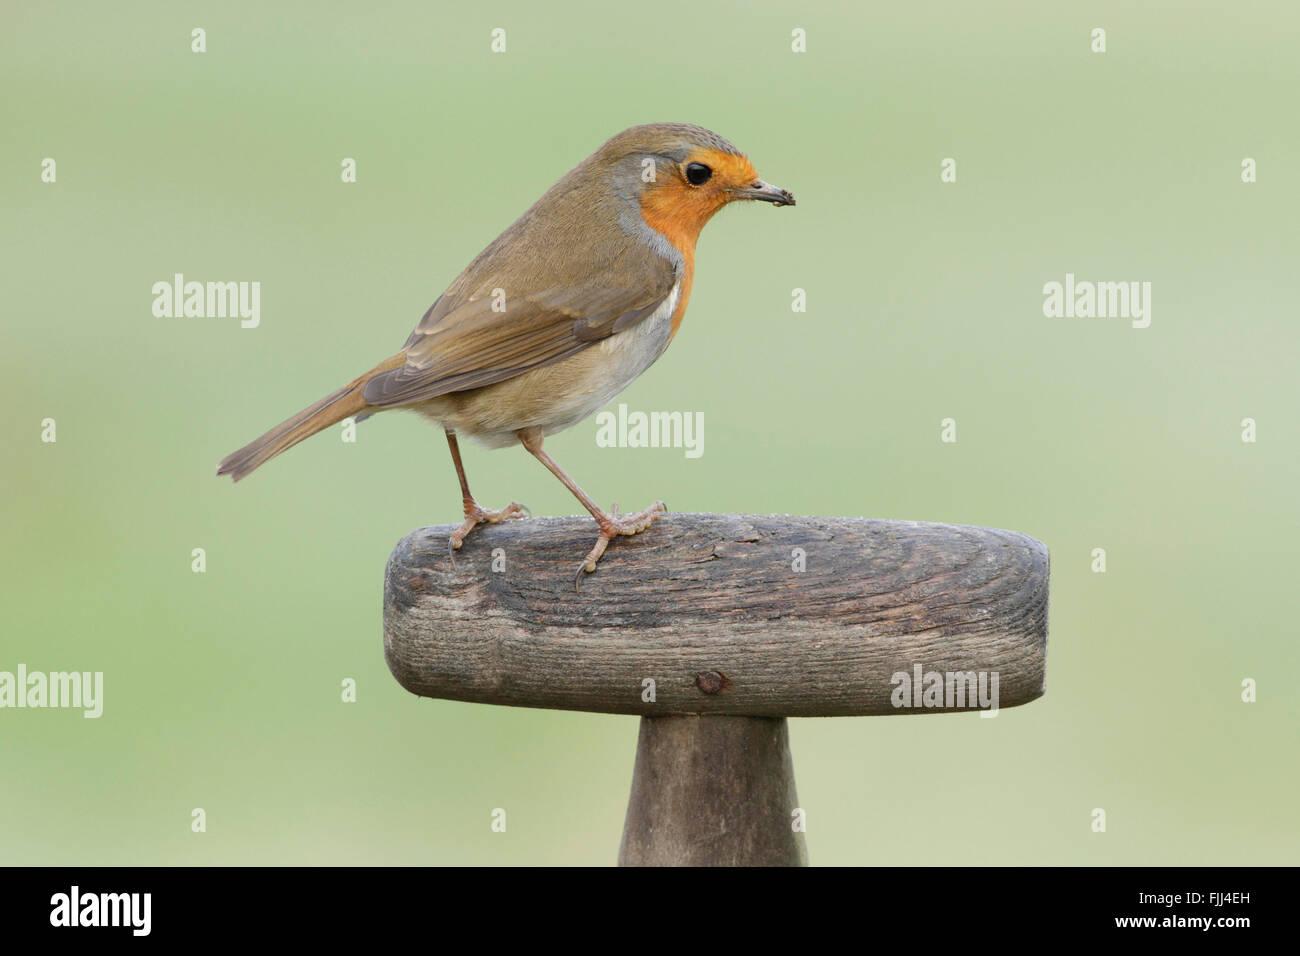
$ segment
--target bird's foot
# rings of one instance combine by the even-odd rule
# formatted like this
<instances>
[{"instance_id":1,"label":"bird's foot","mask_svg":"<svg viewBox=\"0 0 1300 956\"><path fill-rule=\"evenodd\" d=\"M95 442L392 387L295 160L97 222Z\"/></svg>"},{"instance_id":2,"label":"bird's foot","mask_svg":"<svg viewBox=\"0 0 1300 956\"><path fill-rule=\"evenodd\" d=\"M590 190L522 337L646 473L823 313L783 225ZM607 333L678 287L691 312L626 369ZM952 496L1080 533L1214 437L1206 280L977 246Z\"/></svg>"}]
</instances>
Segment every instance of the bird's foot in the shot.
<instances>
[{"instance_id":1,"label":"bird's foot","mask_svg":"<svg viewBox=\"0 0 1300 956\"><path fill-rule=\"evenodd\" d=\"M514 518L531 517L531 512L526 506L513 502L501 510L492 511L484 509L471 499L465 501L464 508L465 521L449 536L449 555L454 566L454 552L462 547L464 540L474 528L483 523L492 524Z\"/></svg>"},{"instance_id":2,"label":"bird's foot","mask_svg":"<svg viewBox=\"0 0 1300 956\"><path fill-rule=\"evenodd\" d=\"M617 503L613 505L610 514L601 516L597 521L600 531L596 544L578 568L574 582L576 592L582 575L592 573L596 570L597 564L612 539L617 536L632 536L646 529L659 517L668 511L663 502L656 502L647 508L634 514L619 516Z\"/></svg>"}]
</instances>

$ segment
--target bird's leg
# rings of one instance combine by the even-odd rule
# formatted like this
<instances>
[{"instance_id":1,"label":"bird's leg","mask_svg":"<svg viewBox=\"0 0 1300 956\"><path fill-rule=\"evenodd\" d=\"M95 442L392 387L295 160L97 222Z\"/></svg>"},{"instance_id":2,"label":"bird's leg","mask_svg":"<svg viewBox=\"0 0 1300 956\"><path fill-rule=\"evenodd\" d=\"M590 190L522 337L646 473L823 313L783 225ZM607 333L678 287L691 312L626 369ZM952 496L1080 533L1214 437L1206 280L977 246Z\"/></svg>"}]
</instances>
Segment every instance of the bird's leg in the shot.
<instances>
[{"instance_id":1,"label":"bird's leg","mask_svg":"<svg viewBox=\"0 0 1300 956\"><path fill-rule=\"evenodd\" d=\"M593 574L600 558L613 538L620 535L634 535L648 528L659 516L667 511L663 502L656 502L642 511L629 515L619 515L617 504L613 505L610 513L604 512L564 471L542 448L542 433L540 428L529 428L518 431L518 435L525 448L554 474L575 496L595 519L599 528L599 535L596 543L578 569L575 579L575 590L584 572Z\"/></svg>"},{"instance_id":2,"label":"bird's leg","mask_svg":"<svg viewBox=\"0 0 1300 956\"><path fill-rule=\"evenodd\" d=\"M466 536L480 523L496 523L511 518L531 516L527 508L515 502L498 511L490 511L483 508L476 502L470 491L463 466L455 433L447 428L446 436L461 487L465 520L462 525L451 534L449 541L449 554L460 549Z\"/></svg>"}]
</instances>

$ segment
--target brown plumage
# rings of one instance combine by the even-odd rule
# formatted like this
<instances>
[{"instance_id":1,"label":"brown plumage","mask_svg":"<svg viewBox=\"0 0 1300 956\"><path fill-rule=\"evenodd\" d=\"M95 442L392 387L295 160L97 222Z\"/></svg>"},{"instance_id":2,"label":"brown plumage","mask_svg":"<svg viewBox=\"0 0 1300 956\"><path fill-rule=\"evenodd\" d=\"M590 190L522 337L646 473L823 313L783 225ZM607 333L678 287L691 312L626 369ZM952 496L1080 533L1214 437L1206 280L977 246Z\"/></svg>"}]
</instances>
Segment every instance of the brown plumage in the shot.
<instances>
[{"instance_id":1,"label":"brown plumage","mask_svg":"<svg viewBox=\"0 0 1300 956\"><path fill-rule=\"evenodd\" d=\"M681 325L693 284L695 242L706 221L728 202L747 198L793 206L790 193L762 182L740 150L710 131L687 124L651 124L620 132L566 175L471 262L426 313L397 354L223 460L217 470L238 480L302 439L344 419L396 407L413 408L444 426L462 487L465 521L449 542L454 550L477 523L501 521L525 511L516 504L495 513L480 508L470 495L455 436L462 433L494 448L519 442L562 480L597 520L601 536L578 572L592 571L612 536L644 530L664 508L659 502L635 516L606 515L542 450L542 438L584 419L605 404L659 357Z\"/></svg>"}]
</instances>

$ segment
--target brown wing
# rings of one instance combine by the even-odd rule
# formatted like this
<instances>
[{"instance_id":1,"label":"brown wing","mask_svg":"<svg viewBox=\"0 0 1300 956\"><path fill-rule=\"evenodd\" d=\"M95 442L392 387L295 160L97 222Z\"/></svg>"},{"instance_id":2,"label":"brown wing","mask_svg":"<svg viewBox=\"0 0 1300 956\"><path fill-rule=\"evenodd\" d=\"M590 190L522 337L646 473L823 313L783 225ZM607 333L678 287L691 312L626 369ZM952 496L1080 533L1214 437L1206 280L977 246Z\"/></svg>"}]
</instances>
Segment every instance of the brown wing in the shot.
<instances>
[{"instance_id":1,"label":"brown wing","mask_svg":"<svg viewBox=\"0 0 1300 956\"><path fill-rule=\"evenodd\" d=\"M428 311L406 342L406 364L374 377L365 385L364 398L369 405L382 407L417 403L440 395L490 385L537 367L556 363L648 317L666 300L677 280L674 264L638 243L625 248L602 267L584 269L586 282L551 288L529 276L509 276L509 269L484 280L477 260ZM476 272L473 292L465 292L469 275ZM501 297L493 294L499 288L504 296L504 311Z\"/></svg>"}]
</instances>

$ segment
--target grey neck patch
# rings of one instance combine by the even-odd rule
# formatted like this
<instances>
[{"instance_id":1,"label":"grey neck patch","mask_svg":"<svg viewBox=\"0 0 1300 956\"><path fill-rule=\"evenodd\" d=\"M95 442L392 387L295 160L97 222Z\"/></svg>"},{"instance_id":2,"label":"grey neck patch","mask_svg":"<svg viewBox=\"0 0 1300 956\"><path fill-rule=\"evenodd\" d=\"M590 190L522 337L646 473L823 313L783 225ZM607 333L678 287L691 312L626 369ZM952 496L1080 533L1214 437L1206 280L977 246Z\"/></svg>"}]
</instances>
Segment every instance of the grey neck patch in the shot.
<instances>
[{"instance_id":1,"label":"grey neck patch","mask_svg":"<svg viewBox=\"0 0 1300 956\"><path fill-rule=\"evenodd\" d=\"M673 263L676 272L679 278L684 267L684 257L664 236L649 226L641 216L640 197L642 187L643 159L653 160L657 166L673 162L672 158L664 155L646 154L629 156L617 163L612 174L613 195L617 196L618 204L617 217L619 223L626 232L640 240L663 258ZM661 168L656 171L656 175L665 175L668 171Z\"/></svg>"}]
</instances>

